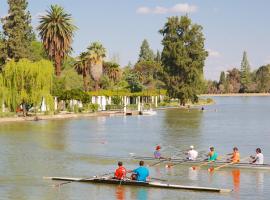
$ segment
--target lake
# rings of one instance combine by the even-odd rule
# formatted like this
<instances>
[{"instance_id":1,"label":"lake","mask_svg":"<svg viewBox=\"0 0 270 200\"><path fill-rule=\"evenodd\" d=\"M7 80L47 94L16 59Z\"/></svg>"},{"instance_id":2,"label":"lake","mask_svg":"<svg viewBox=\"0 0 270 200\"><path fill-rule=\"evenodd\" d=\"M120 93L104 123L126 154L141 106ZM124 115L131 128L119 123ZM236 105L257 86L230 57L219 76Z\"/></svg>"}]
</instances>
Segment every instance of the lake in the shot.
<instances>
[{"instance_id":1,"label":"lake","mask_svg":"<svg viewBox=\"0 0 270 200\"><path fill-rule=\"evenodd\" d=\"M0 124L0 199L20 200L48 200L57 199L61 200L104 199L115 199L119 200L130 199L146 200L153 199L269 199L270 193L270 171L221 169L213 173L209 173L206 168L195 171L186 166L178 165L168 170L163 163L149 169L153 177L166 179L171 183L189 185L225 188L235 189L232 194L216 194L175 190L153 189L137 187L75 183L66 184L59 188L52 187L56 182L48 180L43 180L43 176L89 177L114 171L118 160L123 160L125 166L129 169L133 169L138 165L132 160L130 155L145 156L151 156L157 143L162 146L162 153L167 156L173 156L192 145L202 154L206 153L210 146L214 146L221 156L231 152L234 146L238 147L243 158L254 153L257 147L262 148L266 163L270 163L270 120L269 116L270 110L270 97L213 97L217 104L205 107L205 111L172 109L158 111L157 115L151 116L135 116L97 117L76 119L10 123Z\"/></svg>"}]
</instances>

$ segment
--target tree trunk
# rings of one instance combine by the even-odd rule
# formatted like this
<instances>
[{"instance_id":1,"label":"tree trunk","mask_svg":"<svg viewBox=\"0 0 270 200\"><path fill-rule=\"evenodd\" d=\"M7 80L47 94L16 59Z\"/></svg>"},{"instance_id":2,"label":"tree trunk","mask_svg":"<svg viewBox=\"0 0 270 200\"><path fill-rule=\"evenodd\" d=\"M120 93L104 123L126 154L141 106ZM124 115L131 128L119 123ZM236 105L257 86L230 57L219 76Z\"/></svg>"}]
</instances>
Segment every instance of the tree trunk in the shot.
<instances>
[{"instance_id":1,"label":"tree trunk","mask_svg":"<svg viewBox=\"0 0 270 200\"><path fill-rule=\"evenodd\" d=\"M56 54L55 57L55 73L57 77L60 77L61 73L61 59L60 55Z\"/></svg>"},{"instance_id":2,"label":"tree trunk","mask_svg":"<svg viewBox=\"0 0 270 200\"><path fill-rule=\"evenodd\" d=\"M84 71L83 75L84 89L85 92L89 91L88 90L88 82L87 75Z\"/></svg>"}]
</instances>

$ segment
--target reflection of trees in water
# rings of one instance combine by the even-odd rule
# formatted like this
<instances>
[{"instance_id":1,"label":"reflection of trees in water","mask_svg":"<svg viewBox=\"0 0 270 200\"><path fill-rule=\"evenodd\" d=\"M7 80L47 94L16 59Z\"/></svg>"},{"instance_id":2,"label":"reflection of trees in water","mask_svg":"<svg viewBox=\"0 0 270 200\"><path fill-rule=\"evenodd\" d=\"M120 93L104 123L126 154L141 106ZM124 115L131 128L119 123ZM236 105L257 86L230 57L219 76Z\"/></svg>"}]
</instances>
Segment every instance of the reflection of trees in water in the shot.
<instances>
[{"instance_id":1,"label":"reflection of trees in water","mask_svg":"<svg viewBox=\"0 0 270 200\"><path fill-rule=\"evenodd\" d=\"M198 140L200 139L199 136L201 125L201 121L203 114L203 112L194 109L188 110L174 109L170 109L172 110L166 110L165 113L164 121L163 126L163 134L162 136L163 142L169 144L167 145L172 145L176 144L176 146L183 145L185 145L185 148L190 145L196 145L195 147L200 144Z\"/></svg>"}]
</instances>

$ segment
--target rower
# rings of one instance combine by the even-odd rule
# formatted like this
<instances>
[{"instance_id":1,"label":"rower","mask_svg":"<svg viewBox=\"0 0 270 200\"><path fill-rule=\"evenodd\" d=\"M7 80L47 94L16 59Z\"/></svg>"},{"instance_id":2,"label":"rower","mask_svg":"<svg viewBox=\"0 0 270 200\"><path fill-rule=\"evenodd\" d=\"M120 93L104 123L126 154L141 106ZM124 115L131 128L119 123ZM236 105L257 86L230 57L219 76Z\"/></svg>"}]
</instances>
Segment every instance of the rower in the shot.
<instances>
[{"instance_id":1,"label":"rower","mask_svg":"<svg viewBox=\"0 0 270 200\"><path fill-rule=\"evenodd\" d=\"M233 153L228 154L226 155L231 155L231 157L227 160L230 162L236 163L240 162L240 155L239 151L237 147L234 147L233 149Z\"/></svg>"},{"instance_id":2,"label":"rower","mask_svg":"<svg viewBox=\"0 0 270 200\"><path fill-rule=\"evenodd\" d=\"M198 156L198 153L195 149L194 151L194 146L192 145L191 144L190 149L186 154L187 156L187 160L192 160L192 161L196 160Z\"/></svg>"},{"instance_id":3,"label":"rower","mask_svg":"<svg viewBox=\"0 0 270 200\"><path fill-rule=\"evenodd\" d=\"M264 164L264 157L262 153L261 154L261 150L262 149L258 148L256 150L256 155L254 156L250 156L253 160L250 162L253 164Z\"/></svg>"},{"instance_id":4,"label":"rower","mask_svg":"<svg viewBox=\"0 0 270 200\"><path fill-rule=\"evenodd\" d=\"M137 169L130 171L127 172L133 172L132 176L131 174L131 179L134 180L145 182L146 182L147 177L149 177L149 170L145 167L144 166L144 161L140 161L139 164L140 168L139 166Z\"/></svg>"},{"instance_id":5,"label":"rower","mask_svg":"<svg viewBox=\"0 0 270 200\"><path fill-rule=\"evenodd\" d=\"M126 171L125 167L123 167L123 164L120 160L118 163L118 167L115 172L114 175L114 179L122 180L126 177L127 169Z\"/></svg>"},{"instance_id":6,"label":"rower","mask_svg":"<svg viewBox=\"0 0 270 200\"><path fill-rule=\"evenodd\" d=\"M161 146L157 145L159 146L156 146L156 149L154 153L154 158L158 159L162 159L164 157L162 157L160 152Z\"/></svg>"},{"instance_id":7,"label":"rower","mask_svg":"<svg viewBox=\"0 0 270 200\"><path fill-rule=\"evenodd\" d=\"M208 159L206 160L211 161L216 161L218 159L218 155L215 151L214 147L210 147L210 151L207 156L208 156Z\"/></svg>"}]
</instances>

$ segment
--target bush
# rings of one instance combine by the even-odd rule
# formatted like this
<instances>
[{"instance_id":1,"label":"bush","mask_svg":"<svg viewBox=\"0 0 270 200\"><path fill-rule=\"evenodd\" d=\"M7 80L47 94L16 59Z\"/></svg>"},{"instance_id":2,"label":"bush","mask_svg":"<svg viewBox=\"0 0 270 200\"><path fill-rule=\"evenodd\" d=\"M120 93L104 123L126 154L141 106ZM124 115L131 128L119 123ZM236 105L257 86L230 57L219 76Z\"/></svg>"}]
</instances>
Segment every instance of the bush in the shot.
<instances>
[{"instance_id":1,"label":"bush","mask_svg":"<svg viewBox=\"0 0 270 200\"><path fill-rule=\"evenodd\" d=\"M124 106L122 105L106 105L106 110L119 110L123 109Z\"/></svg>"},{"instance_id":2,"label":"bush","mask_svg":"<svg viewBox=\"0 0 270 200\"><path fill-rule=\"evenodd\" d=\"M112 104L116 105L120 105L122 102L122 101L121 97L117 96L114 96L110 99L112 100Z\"/></svg>"}]
</instances>

